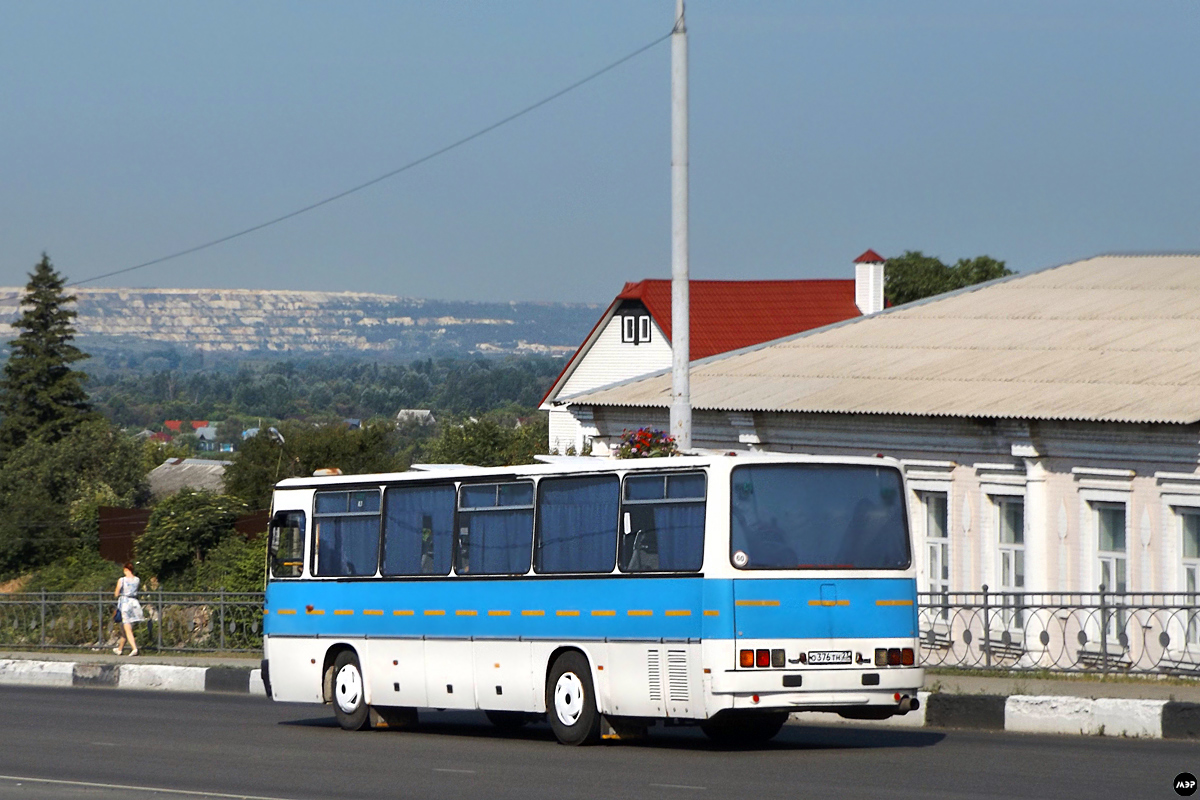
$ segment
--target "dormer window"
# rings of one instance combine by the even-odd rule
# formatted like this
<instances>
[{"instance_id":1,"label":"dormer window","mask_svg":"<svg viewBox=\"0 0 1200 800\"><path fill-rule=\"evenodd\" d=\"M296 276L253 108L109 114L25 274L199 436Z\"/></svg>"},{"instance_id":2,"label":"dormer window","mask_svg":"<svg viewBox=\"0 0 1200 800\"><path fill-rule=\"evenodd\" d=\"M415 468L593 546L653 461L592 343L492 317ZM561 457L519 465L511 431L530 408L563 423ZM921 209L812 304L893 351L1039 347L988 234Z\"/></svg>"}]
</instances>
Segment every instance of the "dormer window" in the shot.
<instances>
[{"instance_id":1,"label":"dormer window","mask_svg":"<svg viewBox=\"0 0 1200 800\"><path fill-rule=\"evenodd\" d=\"M649 342L651 337L651 317L645 313L627 314L622 316L622 342L636 344Z\"/></svg>"}]
</instances>

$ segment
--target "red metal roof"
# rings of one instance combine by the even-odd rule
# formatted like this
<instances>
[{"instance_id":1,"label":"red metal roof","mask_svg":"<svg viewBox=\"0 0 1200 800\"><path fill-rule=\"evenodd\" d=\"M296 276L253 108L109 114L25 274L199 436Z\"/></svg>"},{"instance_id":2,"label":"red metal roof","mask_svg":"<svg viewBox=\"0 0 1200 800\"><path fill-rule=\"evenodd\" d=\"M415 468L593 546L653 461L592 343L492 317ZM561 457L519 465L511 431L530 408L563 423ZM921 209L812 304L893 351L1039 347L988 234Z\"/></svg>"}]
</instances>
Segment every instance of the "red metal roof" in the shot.
<instances>
[{"instance_id":1,"label":"red metal roof","mask_svg":"<svg viewBox=\"0 0 1200 800\"><path fill-rule=\"evenodd\" d=\"M855 280L797 280L735 281L691 280L690 285L690 358L694 360L757 344L837 322L861 315L855 303ZM671 280L644 280L626 284L617 299L641 300L667 338L671 338Z\"/></svg>"},{"instance_id":2,"label":"red metal roof","mask_svg":"<svg viewBox=\"0 0 1200 800\"><path fill-rule=\"evenodd\" d=\"M177 432L181 431L182 421L180 420L166 420L163 425L170 430Z\"/></svg>"},{"instance_id":3,"label":"red metal roof","mask_svg":"<svg viewBox=\"0 0 1200 800\"><path fill-rule=\"evenodd\" d=\"M869 263L886 262L885 258L881 256L872 249L869 249L854 260L854 263Z\"/></svg>"}]
</instances>

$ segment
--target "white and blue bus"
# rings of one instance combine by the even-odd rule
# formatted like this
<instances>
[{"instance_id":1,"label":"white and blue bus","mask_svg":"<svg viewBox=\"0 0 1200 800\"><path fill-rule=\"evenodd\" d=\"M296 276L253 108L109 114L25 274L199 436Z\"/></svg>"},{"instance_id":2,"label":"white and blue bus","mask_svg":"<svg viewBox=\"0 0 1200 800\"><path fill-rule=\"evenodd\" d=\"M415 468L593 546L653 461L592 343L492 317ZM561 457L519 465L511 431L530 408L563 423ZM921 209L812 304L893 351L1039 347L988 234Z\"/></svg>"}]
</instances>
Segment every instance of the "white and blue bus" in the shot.
<instances>
[{"instance_id":1,"label":"white and blue bus","mask_svg":"<svg viewBox=\"0 0 1200 800\"><path fill-rule=\"evenodd\" d=\"M288 479L278 484L273 497L262 671L269 695L278 701L329 703L344 729L410 726L419 708L482 709L497 726L516 726L545 715L560 742L579 745L636 733L658 720L697 723L713 739L734 742L765 741L776 734L791 711L820 710L860 719L879 719L915 709L924 671L915 665L917 611L904 479L899 463L889 459L742 454L628 460L580 459L508 468L461 467L401 473Z\"/></svg>"}]
</instances>

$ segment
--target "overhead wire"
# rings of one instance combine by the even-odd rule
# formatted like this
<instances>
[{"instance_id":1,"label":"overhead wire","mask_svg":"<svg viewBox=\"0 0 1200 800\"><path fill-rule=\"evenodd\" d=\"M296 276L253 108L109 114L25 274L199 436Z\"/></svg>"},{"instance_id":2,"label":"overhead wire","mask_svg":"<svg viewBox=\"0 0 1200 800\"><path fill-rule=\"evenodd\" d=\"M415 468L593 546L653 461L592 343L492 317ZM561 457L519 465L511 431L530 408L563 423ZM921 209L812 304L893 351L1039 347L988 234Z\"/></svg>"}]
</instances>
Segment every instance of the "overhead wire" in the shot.
<instances>
[{"instance_id":1,"label":"overhead wire","mask_svg":"<svg viewBox=\"0 0 1200 800\"><path fill-rule=\"evenodd\" d=\"M156 265L219 245L275 225L309 212L361 191L437 158L516 120L579 88L669 39L675 29L667 33L563 88L503 118L453 142L374 178L285 214L221 237L138 264L71 282L67 286L77 286Z\"/></svg>"}]
</instances>

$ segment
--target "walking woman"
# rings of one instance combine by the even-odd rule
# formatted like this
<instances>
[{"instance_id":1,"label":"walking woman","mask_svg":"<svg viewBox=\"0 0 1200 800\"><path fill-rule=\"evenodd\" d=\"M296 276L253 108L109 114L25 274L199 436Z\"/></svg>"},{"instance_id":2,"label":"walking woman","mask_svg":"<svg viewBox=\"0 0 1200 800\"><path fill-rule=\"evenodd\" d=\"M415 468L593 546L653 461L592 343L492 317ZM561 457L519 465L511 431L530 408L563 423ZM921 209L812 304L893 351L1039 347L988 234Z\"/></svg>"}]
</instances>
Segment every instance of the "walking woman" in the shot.
<instances>
[{"instance_id":1,"label":"walking woman","mask_svg":"<svg viewBox=\"0 0 1200 800\"><path fill-rule=\"evenodd\" d=\"M131 647L130 656L137 656L139 652L132 628L132 623L144 621L143 611L140 603L136 598L140 583L140 579L133 574L133 564L126 562L124 566L124 576L118 580L113 596L118 599L115 620L123 626L124 634L119 640L117 646L112 649L115 654L121 655L127 638Z\"/></svg>"}]
</instances>

